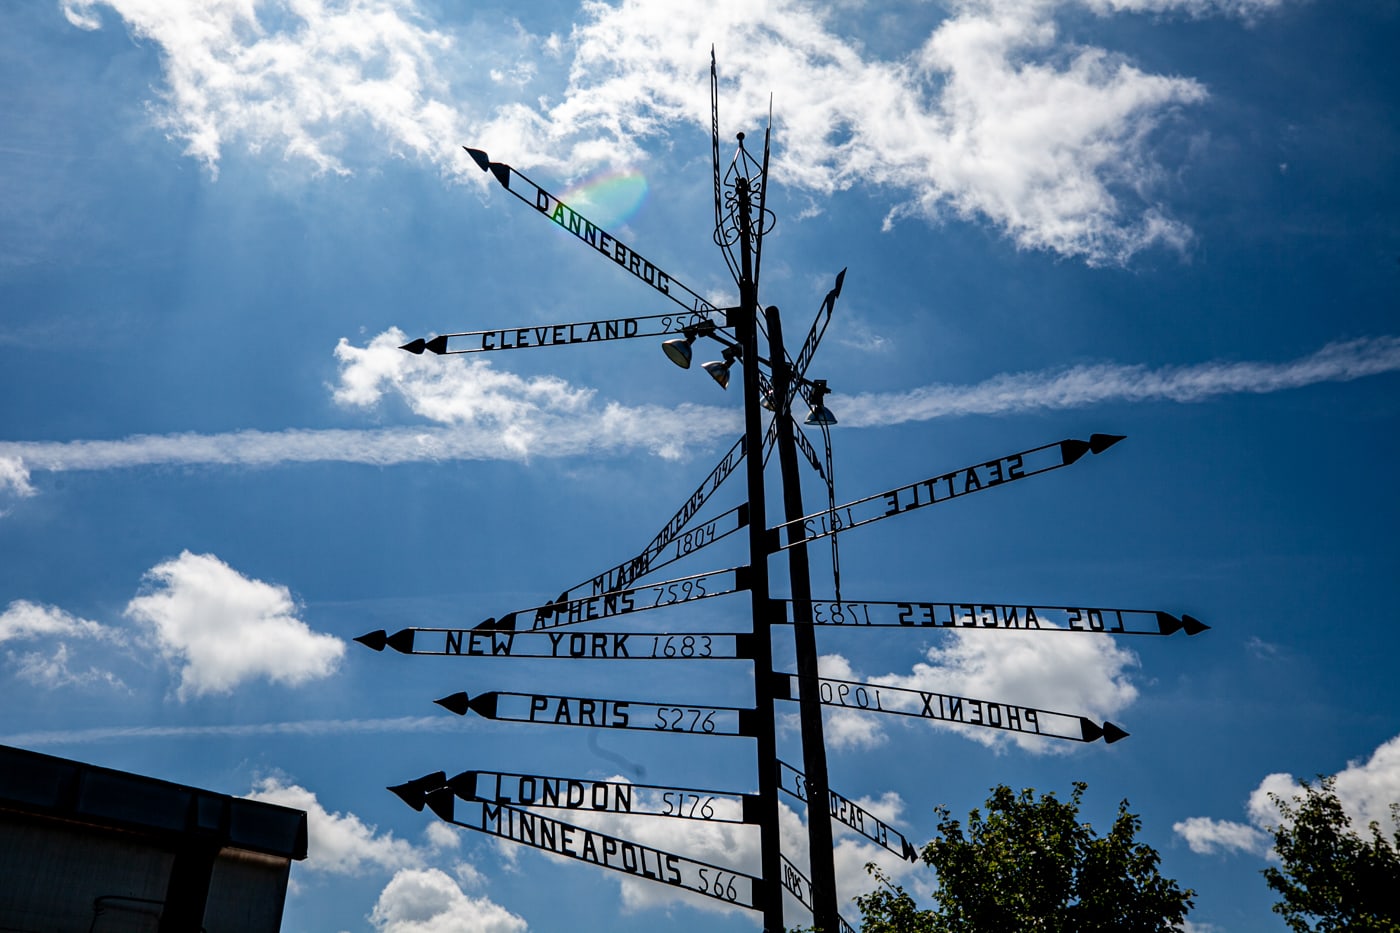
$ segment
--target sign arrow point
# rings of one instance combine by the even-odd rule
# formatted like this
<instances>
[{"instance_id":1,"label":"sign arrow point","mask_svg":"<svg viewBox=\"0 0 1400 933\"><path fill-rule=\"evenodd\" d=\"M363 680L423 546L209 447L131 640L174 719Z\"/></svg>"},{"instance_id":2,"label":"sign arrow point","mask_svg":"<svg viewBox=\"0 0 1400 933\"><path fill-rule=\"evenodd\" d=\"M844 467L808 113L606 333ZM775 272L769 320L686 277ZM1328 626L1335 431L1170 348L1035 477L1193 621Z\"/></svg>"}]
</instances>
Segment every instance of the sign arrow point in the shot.
<instances>
[{"instance_id":1,"label":"sign arrow point","mask_svg":"<svg viewBox=\"0 0 1400 933\"><path fill-rule=\"evenodd\" d=\"M455 810L455 795L449 787L442 787L426 794L425 799L429 809L442 820L449 822L454 822Z\"/></svg>"},{"instance_id":2,"label":"sign arrow point","mask_svg":"<svg viewBox=\"0 0 1400 933\"><path fill-rule=\"evenodd\" d=\"M475 799L475 791L477 784L477 771L469 770L461 773L448 780L447 785L455 794L465 800Z\"/></svg>"},{"instance_id":3,"label":"sign arrow point","mask_svg":"<svg viewBox=\"0 0 1400 933\"><path fill-rule=\"evenodd\" d=\"M409 654L413 653L415 634L414 629L406 628L387 637L384 642L390 647L401 653Z\"/></svg>"},{"instance_id":4,"label":"sign arrow point","mask_svg":"<svg viewBox=\"0 0 1400 933\"><path fill-rule=\"evenodd\" d=\"M433 701L435 703L460 716L464 716L470 707L470 700L468 694L464 692L460 692Z\"/></svg>"},{"instance_id":5,"label":"sign arrow point","mask_svg":"<svg viewBox=\"0 0 1400 933\"><path fill-rule=\"evenodd\" d=\"M1184 627L1184 621L1169 613L1160 610L1156 614L1160 634L1164 636L1170 636Z\"/></svg>"},{"instance_id":6,"label":"sign arrow point","mask_svg":"<svg viewBox=\"0 0 1400 933\"><path fill-rule=\"evenodd\" d=\"M502 186L508 190L510 189L510 166L504 163L496 162L491 162L488 167L491 173Z\"/></svg>"},{"instance_id":7,"label":"sign arrow point","mask_svg":"<svg viewBox=\"0 0 1400 933\"><path fill-rule=\"evenodd\" d=\"M472 627L474 631L492 630L496 626L497 620L493 617L489 617Z\"/></svg>"},{"instance_id":8,"label":"sign arrow point","mask_svg":"<svg viewBox=\"0 0 1400 933\"><path fill-rule=\"evenodd\" d=\"M481 170L485 172L489 170L490 162L489 157L485 151L464 146L464 150L468 153Z\"/></svg>"},{"instance_id":9,"label":"sign arrow point","mask_svg":"<svg viewBox=\"0 0 1400 933\"><path fill-rule=\"evenodd\" d=\"M418 338L398 347L402 350L418 355L423 353L426 346L426 341L422 338Z\"/></svg>"},{"instance_id":10,"label":"sign arrow point","mask_svg":"<svg viewBox=\"0 0 1400 933\"><path fill-rule=\"evenodd\" d=\"M1065 465L1073 464L1091 449L1089 442L1076 439L1066 439L1060 442L1062 460Z\"/></svg>"},{"instance_id":11,"label":"sign arrow point","mask_svg":"<svg viewBox=\"0 0 1400 933\"><path fill-rule=\"evenodd\" d=\"M1083 741L1088 742L1096 741L1104 735L1104 729L1086 717L1080 717L1080 721Z\"/></svg>"},{"instance_id":12,"label":"sign arrow point","mask_svg":"<svg viewBox=\"0 0 1400 933\"><path fill-rule=\"evenodd\" d=\"M485 718L496 719L497 713L498 693L493 691L476 696L466 703L466 707ZM463 693L459 695L465 702L467 694Z\"/></svg>"},{"instance_id":13,"label":"sign arrow point","mask_svg":"<svg viewBox=\"0 0 1400 933\"><path fill-rule=\"evenodd\" d=\"M1112 723L1105 721L1102 731L1104 738L1106 744L1111 744L1126 737L1130 734Z\"/></svg>"},{"instance_id":14,"label":"sign arrow point","mask_svg":"<svg viewBox=\"0 0 1400 933\"><path fill-rule=\"evenodd\" d=\"M1192 616L1188 614L1183 614L1182 617L1183 626L1188 636L1196 635L1211 628L1211 627Z\"/></svg>"},{"instance_id":15,"label":"sign arrow point","mask_svg":"<svg viewBox=\"0 0 1400 933\"><path fill-rule=\"evenodd\" d=\"M445 772L439 771L395 786L390 786L386 788L397 796L416 811L421 811L424 805L425 795L430 791L443 787L446 783L446 777Z\"/></svg>"},{"instance_id":16,"label":"sign arrow point","mask_svg":"<svg viewBox=\"0 0 1400 933\"><path fill-rule=\"evenodd\" d=\"M1090 449L1095 455L1103 452L1127 437L1124 435L1113 435L1096 433L1091 435L1089 442Z\"/></svg>"},{"instance_id":17,"label":"sign arrow point","mask_svg":"<svg viewBox=\"0 0 1400 933\"><path fill-rule=\"evenodd\" d=\"M387 640L385 631L381 629L355 637L353 640L375 651L382 651L386 644Z\"/></svg>"},{"instance_id":18,"label":"sign arrow point","mask_svg":"<svg viewBox=\"0 0 1400 933\"><path fill-rule=\"evenodd\" d=\"M448 337L445 335L440 335L432 339L424 342L424 347L435 354L440 355L445 354L447 350Z\"/></svg>"},{"instance_id":19,"label":"sign arrow point","mask_svg":"<svg viewBox=\"0 0 1400 933\"><path fill-rule=\"evenodd\" d=\"M495 629L501 631L515 631L516 627L517 613L513 611L496 620Z\"/></svg>"}]
</instances>

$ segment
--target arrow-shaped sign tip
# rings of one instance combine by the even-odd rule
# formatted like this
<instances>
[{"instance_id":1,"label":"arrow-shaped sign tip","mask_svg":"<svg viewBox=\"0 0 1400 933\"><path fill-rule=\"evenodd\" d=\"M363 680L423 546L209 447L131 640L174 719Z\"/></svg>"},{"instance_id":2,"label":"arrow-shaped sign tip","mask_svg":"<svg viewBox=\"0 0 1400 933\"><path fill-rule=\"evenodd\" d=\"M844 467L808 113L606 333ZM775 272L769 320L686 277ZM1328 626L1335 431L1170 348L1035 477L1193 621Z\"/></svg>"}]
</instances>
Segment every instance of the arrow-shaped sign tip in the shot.
<instances>
[{"instance_id":1,"label":"arrow-shaped sign tip","mask_svg":"<svg viewBox=\"0 0 1400 933\"><path fill-rule=\"evenodd\" d=\"M426 346L426 341L422 338L417 338L399 347L399 349L418 355L422 354Z\"/></svg>"},{"instance_id":2,"label":"arrow-shaped sign tip","mask_svg":"<svg viewBox=\"0 0 1400 933\"><path fill-rule=\"evenodd\" d=\"M401 653L408 654L413 653L415 636L414 630L410 628L405 628L385 638L385 642L388 646Z\"/></svg>"},{"instance_id":3,"label":"arrow-shaped sign tip","mask_svg":"<svg viewBox=\"0 0 1400 933\"><path fill-rule=\"evenodd\" d=\"M386 632L381 629L358 636L352 640L376 651L382 651L387 642Z\"/></svg>"},{"instance_id":4,"label":"arrow-shaped sign tip","mask_svg":"<svg viewBox=\"0 0 1400 933\"><path fill-rule=\"evenodd\" d=\"M493 617L489 617L472 627L474 631L484 631L493 629L497 623L497 620Z\"/></svg>"},{"instance_id":5,"label":"arrow-shaped sign tip","mask_svg":"<svg viewBox=\"0 0 1400 933\"><path fill-rule=\"evenodd\" d=\"M470 707L470 698L466 692L459 692L433 701L437 704L460 716L464 716Z\"/></svg>"},{"instance_id":6,"label":"arrow-shaped sign tip","mask_svg":"<svg viewBox=\"0 0 1400 933\"><path fill-rule=\"evenodd\" d=\"M475 799L478 771L470 770L461 773L448 780L447 785L455 794L465 800Z\"/></svg>"},{"instance_id":7,"label":"arrow-shaped sign tip","mask_svg":"<svg viewBox=\"0 0 1400 933\"><path fill-rule=\"evenodd\" d=\"M1111 722L1105 721L1102 731L1104 738L1106 744L1111 744L1120 740L1130 735L1125 731Z\"/></svg>"},{"instance_id":8,"label":"arrow-shaped sign tip","mask_svg":"<svg viewBox=\"0 0 1400 933\"><path fill-rule=\"evenodd\" d=\"M440 335L432 339L424 342L424 347L435 354L440 355L445 354L447 350L448 337L445 335Z\"/></svg>"},{"instance_id":9,"label":"arrow-shaped sign tip","mask_svg":"<svg viewBox=\"0 0 1400 933\"><path fill-rule=\"evenodd\" d=\"M1104 730L1096 723L1086 717L1080 717L1082 740L1086 742L1092 742L1096 741L1104 735Z\"/></svg>"},{"instance_id":10,"label":"arrow-shaped sign tip","mask_svg":"<svg viewBox=\"0 0 1400 933\"><path fill-rule=\"evenodd\" d=\"M1162 611L1157 611L1156 616L1159 628L1159 634L1166 636L1171 635L1181 630L1184 626L1183 620L1169 613Z\"/></svg>"},{"instance_id":11,"label":"arrow-shaped sign tip","mask_svg":"<svg viewBox=\"0 0 1400 933\"><path fill-rule=\"evenodd\" d=\"M424 804L424 794L421 788L416 787L414 782L407 783L385 788L397 796L416 811L422 811Z\"/></svg>"},{"instance_id":12,"label":"arrow-shaped sign tip","mask_svg":"<svg viewBox=\"0 0 1400 933\"><path fill-rule=\"evenodd\" d=\"M489 163L489 169L491 173L502 186L508 190L510 189L510 166L504 163L496 162Z\"/></svg>"},{"instance_id":13,"label":"arrow-shaped sign tip","mask_svg":"<svg viewBox=\"0 0 1400 933\"><path fill-rule=\"evenodd\" d=\"M1183 626L1188 636L1195 635L1207 630L1211 627L1192 616L1187 614L1182 614L1182 620Z\"/></svg>"},{"instance_id":14,"label":"arrow-shaped sign tip","mask_svg":"<svg viewBox=\"0 0 1400 933\"><path fill-rule=\"evenodd\" d=\"M1127 437L1124 435L1113 435L1096 433L1091 435L1089 442L1089 447L1093 454L1100 454Z\"/></svg>"},{"instance_id":15,"label":"arrow-shaped sign tip","mask_svg":"<svg viewBox=\"0 0 1400 933\"><path fill-rule=\"evenodd\" d=\"M416 811L422 811L426 793L442 787L446 784L446 772L438 771L396 786L390 786L386 788L397 796Z\"/></svg>"},{"instance_id":16,"label":"arrow-shaped sign tip","mask_svg":"<svg viewBox=\"0 0 1400 933\"><path fill-rule=\"evenodd\" d=\"M516 631L517 612L513 611L496 620L495 629L499 631Z\"/></svg>"},{"instance_id":17,"label":"arrow-shaped sign tip","mask_svg":"<svg viewBox=\"0 0 1400 933\"><path fill-rule=\"evenodd\" d=\"M485 151L464 146L464 149L483 172L488 171L490 163L489 157Z\"/></svg>"},{"instance_id":18,"label":"arrow-shaped sign tip","mask_svg":"<svg viewBox=\"0 0 1400 933\"><path fill-rule=\"evenodd\" d=\"M1090 444L1086 441L1075 439L1066 439L1060 442L1063 465L1069 465L1075 463L1086 453L1090 450Z\"/></svg>"},{"instance_id":19,"label":"arrow-shaped sign tip","mask_svg":"<svg viewBox=\"0 0 1400 933\"><path fill-rule=\"evenodd\" d=\"M449 787L443 787L425 794L425 799L429 809L442 820L453 823L455 814L455 795Z\"/></svg>"}]
</instances>

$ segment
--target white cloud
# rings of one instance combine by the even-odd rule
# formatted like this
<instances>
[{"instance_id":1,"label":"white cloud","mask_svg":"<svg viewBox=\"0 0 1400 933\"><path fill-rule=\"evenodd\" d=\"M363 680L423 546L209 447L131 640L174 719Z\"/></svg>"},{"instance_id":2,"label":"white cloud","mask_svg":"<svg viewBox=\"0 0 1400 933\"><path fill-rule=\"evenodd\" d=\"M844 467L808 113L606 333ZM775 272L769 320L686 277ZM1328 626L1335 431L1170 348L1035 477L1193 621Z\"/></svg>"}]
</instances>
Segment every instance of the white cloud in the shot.
<instances>
[{"instance_id":1,"label":"white cloud","mask_svg":"<svg viewBox=\"0 0 1400 933\"><path fill-rule=\"evenodd\" d=\"M297 608L287 588L245 577L211 554L197 555L184 550L178 557L154 567L146 575L149 591L130 600L125 615L148 627L163 657L180 667L179 698L231 692L236 686L257 677L292 686L332 674L344 652L346 643L332 636L315 632L296 616Z\"/></svg>"},{"instance_id":2,"label":"white cloud","mask_svg":"<svg viewBox=\"0 0 1400 933\"><path fill-rule=\"evenodd\" d=\"M454 880L441 870L431 868L424 870L405 869L397 872L382 891L369 917L370 922L379 933L522 933L528 926L523 919L488 899L471 897L465 894Z\"/></svg>"},{"instance_id":3,"label":"white cloud","mask_svg":"<svg viewBox=\"0 0 1400 933\"><path fill-rule=\"evenodd\" d=\"M30 475L22 459L18 457L8 456L0 456L0 495L8 493L20 497L29 497L35 495L36 491L30 483Z\"/></svg>"},{"instance_id":4,"label":"white cloud","mask_svg":"<svg viewBox=\"0 0 1400 933\"><path fill-rule=\"evenodd\" d=\"M82 671L74 670L70 662L68 645L61 642L47 653L36 651L19 654L7 652L7 660L16 667L16 676L34 685L50 689L65 687L84 687L98 684L119 688L125 686L119 677L110 671L91 666Z\"/></svg>"},{"instance_id":5,"label":"white cloud","mask_svg":"<svg viewBox=\"0 0 1400 933\"><path fill-rule=\"evenodd\" d=\"M308 820L308 858L304 864L308 870L336 874L361 874L372 869L396 870L407 867L419 867L423 860L422 853L408 841L394 837L392 832L378 833L375 826L366 824L353 813L330 812L320 802L314 792L298 785L286 783L276 776L259 780L247 798L306 811Z\"/></svg>"},{"instance_id":6,"label":"white cloud","mask_svg":"<svg viewBox=\"0 0 1400 933\"><path fill-rule=\"evenodd\" d=\"M380 465L461 460L504 460L642 451L675 458L729 439L742 428L736 410L698 405L628 407L611 401L574 408L585 391L562 383L546 387L510 374L483 373L456 358L433 358L444 369L440 378L420 373L412 355L396 350L399 363L382 348L403 335L392 329L376 337L362 351L343 342L344 375L333 390L347 406L368 407L394 397L414 411L452 421L448 427L418 426L370 430L326 430L244 431L222 434L139 435L112 441L26 442L0 441L0 457L22 458L31 470L60 471L120 469L164 464L266 466L291 463L338 462ZM831 396L843 428L880 426L950 417L1078 408L1118 401L1169 401L1189 403L1229 394L1261 394L1400 371L1400 337L1384 336L1329 344L1309 355L1283 363L1215 361L1196 365L1153 369L1136 365L1107 364L997 376L970 386L933 385L899 393ZM504 422L485 416L486 409L511 411L519 418Z\"/></svg>"},{"instance_id":7,"label":"white cloud","mask_svg":"<svg viewBox=\"0 0 1400 933\"><path fill-rule=\"evenodd\" d=\"M0 644L7 641L58 637L92 639L121 644L125 640L122 633L93 621L80 618L54 606L41 605L24 600L18 600L11 602L0 616Z\"/></svg>"},{"instance_id":8,"label":"white cloud","mask_svg":"<svg viewBox=\"0 0 1400 933\"><path fill-rule=\"evenodd\" d=\"M991 638L955 630L947 633L948 639L926 650L927 663L917 663L910 673L863 677L840 655L826 655L819 660L822 676L954 695L1042 709L1102 721L1114 717L1137 699L1137 689L1128 681L1127 670L1138 665L1134 653L1118 647L1109 635L1051 638L1031 632L1004 631ZM841 710L828 718L833 725L834 747L861 747L881 741L891 717L877 713ZM1009 742L1034 752L1068 752L1073 744L1024 733L947 724L929 719L930 727L945 729L988 746L1001 746ZM870 721L867 734L856 734L846 720Z\"/></svg>"},{"instance_id":9,"label":"white cloud","mask_svg":"<svg viewBox=\"0 0 1400 933\"><path fill-rule=\"evenodd\" d=\"M190 0L174 4L145 0L64 0L63 9L70 22L84 29L100 28L99 7L111 7L135 36L160 47L167 86L157 113L160 126L185 144L185 152L216 172L222 150L235 139L254 151L270 148L286 159L309 162L319 172L346 173L342 158L352 141L372 136L392 156L428 157L449 164L465 131L461 114L447 102L452 98L437 62L453 48L453 38L426 25L411 0L354 0L344 3L321 0Z\"/></svg>"},{"instance_id":10,"label":"white cloud","mask_svg":"<svg viewBox=\"0 0 1400 933\"><path fill-rule=\"evenodd\" d=\"M1072 44L1057 29L1056 16L1078 0L960 0L918 48L896 61L868 57L858 37L838 34L836 17L796 0L679 5L652 0L586 1L569 38L527 36L515 23L482 37L469 25L458 36L433 26L411 0L264 0L194 0L174 5L135 0L64 0L65 15L81 29L99 28L98 7L116 10L136 36L160 46L167 86L158 112L162 126L212 170L229 144L274 151L322 171L344 172L349 151L425 159L451 177L465 173L484 186L457 144L469 140L516 164L578 167L638 159L642 142L682 125L709 130L706 70L711 43L726 64L724 130L758 127L772 93L779 117L774 169L789 186L820 197L864 183L886 188L897 202L891 214L938 218L947 212L992 223L1021 245L1100 262L1118 262L1153 244L1181 245L1190 234L1156 203L1164 172L1154 155L1153 132L1184 106L1204 101L1206 89L1190 77L1150 74L1105 49ZM1082 0L1100 16L1142 12L1257 16L1279 0ZM567 85L547 84L535 67L571 54ZM461 100L495 101L491 112L469 113L452 103Z\"/></svg>"},{"instance_id":11,"label":"white cloud","mask_svg":"<svg viewBox=\"0 0 1400 933\"><path fill-rule=\"evenodd\" d=\"M1285 773L1274 773L1266 776L1249 796L1246 809L1249 824L1192 817L1173 825L1174 831L1185 839L1193 851L1203 852L1232 849L1264 855L1273 840L1267 833L1280 822L1281 815L1270 796L1277 796L1288 802L1301 792L1301 785L1293 776ZM1378 822L1384 834L1397 829L1391 821L1391 807L1400 802L1400 735L1379 746L1366 761L1353 761L1335 775L1335 792L1351 823L1352 830L1365 837L1371 821Z\"/></svg>"},{"instance_id":12,"label":"white cloud","mask_svg":"<svg viewBox=\"0 0 1400 933\"><path fill-rule=\"evenodd\" d=\"M14 668L16 676L35 686L53 689L64 687L103 685L120 688L124 686L120 678L110 671L91 664L84 670L76 669L71 656L70 641L97 642L104 645L106 650L126 644L125 635L120 631L73 615L57 607L17 599L0 613L0 643L42 640L51 643L40 649L6 653L7 662Z\"/></svg>"},{"instance_id":13,"label":"white cloud","mask_svg":"<svg viewBox=\"0 0 1400 933\"><path fill-rule=\"evenodd\" d=\"M1248 824L1213 819L1206 817L1192 817L1173 825L1173 830L1186 841L1192 851L1201 854L1235 850L1262 854L1267 851L1271 839L1262 830Z\"/></svg>"}]
</instances>

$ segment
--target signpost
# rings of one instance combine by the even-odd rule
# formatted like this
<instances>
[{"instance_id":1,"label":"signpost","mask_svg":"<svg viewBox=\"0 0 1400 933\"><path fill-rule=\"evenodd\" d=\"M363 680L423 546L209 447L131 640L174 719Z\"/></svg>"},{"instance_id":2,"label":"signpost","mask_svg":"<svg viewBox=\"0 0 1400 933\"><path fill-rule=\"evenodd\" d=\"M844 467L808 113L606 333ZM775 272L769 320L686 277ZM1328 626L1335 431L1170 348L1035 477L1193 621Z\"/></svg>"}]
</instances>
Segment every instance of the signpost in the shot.
<instances>
[{"instance_id":1,"label":"signpost","mask_svg":"<svg viewBox=\"0 0 1400 933\"><path fill-rule=\"evenodd\" d=\"M450 778L440 771L388 788L416 810L426 808L452 824L761 912L767 933L784 931L784 889L809 910L818 931L851 930L837 910L832 819L903 860L915 860L918 850L902 832L828 786L822 709L868 712L1075 742L1117 742L1128 734L1112 722L989 698L823 677L818 668L817 633L835 626L988 632L1076 633L1091 636L1198 634L1209 627L1191 615L1154 610L988 601L841 599L813 599L806 543L1069 466L1122 442L1122 435L1100 433L1057 441L934 475L815 513L804 512L797 456L802 453L835 498L830 473L792 415L798 397L814 408L806 423L820 424L830 465L826 382L806 377L844 286L846 269L838 273L794 359L786 354L778 308L760 309L758 294L763 238L774 220L766 208L768 137L760 162L745 149L743 133L729 170L720 172L716 72L712 55L711 70L715 236L738 289L737 305L718 309L671 274L512 167L475 148L466 150L504 189L678 307L681 312L452 333L409 341L404 351L445 355L595 344L677 334L664 348L674 362L688 368L691 343L703 337L724 345L725 364L706 364L723 386L734 362L742 368L744 432L640 552L563 590L550 602L486 618L472 627L377 630L355 639L369 648L416 656L594 661L733 661L752 665L753 706L739 707L517 691L458 692L434 702L461 717L471 713L495 722L628 730L754 740L755 772L735 779L748 789L713 790L472 768ZM757 826L760 844L759 874L751 875L540 814L536 810L590 812L624 818L654 817ZM746 626L736 631L640 632L625 628L632 615L742 592L749 593ZM747 533L747 564L654 582L644 579L743 530ZM778 824L780 791L806 804L810 880L782 852ZM800 771L777 757L776 704L778 700L799 702L803 767ZM778 452L784 518L769 527L765 504L765 464L770 450ZM745 501L702 519L710 499L743 463ZM772 627L792 627L797 673L774 670ZM770 590L769 559L786 554L792 596L775 600ZM768 357L761 356L759 336L766 324ZM605 631L586 626L602 620L614 625ZM763 408L774 412L765 430Z\"/></svg>"}]
</instances>

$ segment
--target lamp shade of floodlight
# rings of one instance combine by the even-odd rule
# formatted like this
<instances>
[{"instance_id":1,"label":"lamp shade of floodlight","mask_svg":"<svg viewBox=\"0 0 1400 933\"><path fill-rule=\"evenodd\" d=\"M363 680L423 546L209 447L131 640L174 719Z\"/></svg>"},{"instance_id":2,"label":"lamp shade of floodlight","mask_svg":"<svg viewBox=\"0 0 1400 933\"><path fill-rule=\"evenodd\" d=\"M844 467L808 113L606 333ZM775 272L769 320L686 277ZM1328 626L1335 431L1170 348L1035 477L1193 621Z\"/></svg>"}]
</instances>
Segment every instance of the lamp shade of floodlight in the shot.
<instances>
[{"instance_id":1,"label":"lamp shade of floodlight","mask_svg":"<svg viewBox=\"0 0 1400 933\"><path fill-rule=\"evenodd\" d=\"M717 382L722 389L727 389L730 376L730 367L733 360L727 360L723 362L717 361L712 361L702 364L702 368Z\"/></svg>"},{"instance_id":2,"label":"lamp shade of floodlight","mask_svg":"<svg viewBox=\"0 0 1400 933\"><path fill-rule=\"evenodd\" d=\"M674 338L663 342L662 347L667 357L680 368L686 369L690 368L692 357L692 346L694 339L693 334L683 338Z\"/></svg>"}]
</instances>

